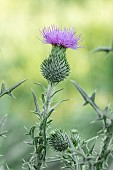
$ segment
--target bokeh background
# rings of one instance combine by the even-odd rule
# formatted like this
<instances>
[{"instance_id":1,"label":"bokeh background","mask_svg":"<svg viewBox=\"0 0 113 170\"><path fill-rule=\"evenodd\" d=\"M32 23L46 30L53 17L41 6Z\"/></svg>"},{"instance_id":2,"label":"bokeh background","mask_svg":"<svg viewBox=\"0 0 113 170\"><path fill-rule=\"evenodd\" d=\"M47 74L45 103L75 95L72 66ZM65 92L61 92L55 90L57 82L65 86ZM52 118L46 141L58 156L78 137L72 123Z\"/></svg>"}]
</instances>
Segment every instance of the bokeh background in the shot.
<instances>
[{"instance_id":1,"label":"bokeh background","mask_svg":"<svg viewBox=\"0 0 113 170\"><path fill-rule=\"evenodd\" d=\"M83 100L78 92L70 81L71 79L76 80L90 95L96 88L97 92L96 101L101 108L104 108L107 104L111 103L111 107L113 107L113 53L103 53L105 52L94 53L94 48L102 46L111 46L113 39L113 0L18 0L0 0L0 84L4 81L8 87L28 77L28 81L14 91L15 99L5 96L0 101L0 115L1 119L6 113L7 115L3 129L8 131L6 138L2 138L0 142L0 154L2 154L5 161L12 170L20 170L23 158L27 160L29 159L29 153L31 152L31 148L24 142L28 140L24 134L26 133L25 126L29 129L37 120L36 116L30 111L34 109L33 99L31 92L31 88L33 88L39 100L41 106L41 88L33 84L33 82L39 82L46 86L47 82L42 76L40 72L40 64L48 55L51 49L51 45L42 44L40 31L43 27L53 24L63 27L74 27L77 34L81 34L82 39L81 44L82 48L75 50L67 49L67 56L71 69L70 77L66 80L58 85L61 88L65 89L55 97L57 101L63 98L71 98L67 103L62 103L56 110L52 117L54 120L50 128L61 128L68 131L74 128L78 130L83 137L88 138L94 136L101 127L101 123L90 124L90 122L96 118L96 114L90 106L82 107ZM58 165L49 165L49 170L55 168L58 170Z\"/></svg>"}]
</instances>

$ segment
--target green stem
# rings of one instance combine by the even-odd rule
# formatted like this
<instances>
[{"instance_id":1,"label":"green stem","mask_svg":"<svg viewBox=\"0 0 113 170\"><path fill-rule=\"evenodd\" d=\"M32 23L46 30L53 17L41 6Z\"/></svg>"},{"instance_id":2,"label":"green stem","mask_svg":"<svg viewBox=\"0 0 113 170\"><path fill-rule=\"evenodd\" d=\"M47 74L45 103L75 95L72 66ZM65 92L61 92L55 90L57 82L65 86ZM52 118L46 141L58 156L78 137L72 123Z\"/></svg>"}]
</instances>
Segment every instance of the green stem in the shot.
<instances>
[{"instance_id":1,"label":"green stem","mask_svg":"<svg viewBox=\"0 0 113 170\"><path fill-rule=\"evenodd\" d=\"M48 87L46 94L44 94L45 96L44 95L45 99L45 102L43 104L42 119L40 123L39 130L39 136L40 140L39 141L39 145L37 149L36 150L37 160L36 164L37 164L35 168L36 170L40 170L42 166L42 165L45 161L46 153L47 137L46 133L47 135L47 125L48 115L47 117L49 110L49 109L51 105L51 98L53 91L53 87L55 87L51 84L49 84Z\"/></svg>"}]
</instances>

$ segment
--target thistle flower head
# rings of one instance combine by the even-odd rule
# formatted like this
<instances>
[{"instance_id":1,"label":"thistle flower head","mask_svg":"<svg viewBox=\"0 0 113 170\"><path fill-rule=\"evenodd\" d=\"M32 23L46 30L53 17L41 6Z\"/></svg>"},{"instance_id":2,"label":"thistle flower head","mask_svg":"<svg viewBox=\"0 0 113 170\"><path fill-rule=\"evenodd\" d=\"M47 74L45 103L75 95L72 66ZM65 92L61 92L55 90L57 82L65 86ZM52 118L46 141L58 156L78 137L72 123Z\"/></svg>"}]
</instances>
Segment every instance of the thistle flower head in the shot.
<instances>
[{"instance_id":1,"label":"thistle flower head","mask_svg":"<svg viewBox=\"0 0 113 170\"><path fill-rule=\"evenodd\" d=\"M79 45L80 35L75 35L75 31L71 28L65 28L63 29L58 27L54 25L53 25L49 27L44 27L42 31L41 32L43 36L44 39L43 42L49 44L59 46L63 46L61 47L75 49L79 48Z\"/></svg>"}]
</instances>

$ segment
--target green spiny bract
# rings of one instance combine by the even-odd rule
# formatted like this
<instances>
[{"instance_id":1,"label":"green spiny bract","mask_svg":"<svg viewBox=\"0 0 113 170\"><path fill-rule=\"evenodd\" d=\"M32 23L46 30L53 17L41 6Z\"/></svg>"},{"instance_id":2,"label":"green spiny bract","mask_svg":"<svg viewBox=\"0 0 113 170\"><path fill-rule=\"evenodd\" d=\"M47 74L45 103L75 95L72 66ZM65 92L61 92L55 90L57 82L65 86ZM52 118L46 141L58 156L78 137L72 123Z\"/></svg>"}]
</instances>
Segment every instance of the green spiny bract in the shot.
<instances>
[{"instance_id":1,"label":"green spiny bract","mask_svg":"<svg viewBox=\"0 0 113 170\"><path fill-rule=\"evenodd\" d=\"M68 138L65 132L64 132L60 130L55 130L51 132L49 139L49 143L52 148L56 151L62 152L63 151L64 151L68 148L69 144Z\"/></svg>"},{"instance_id":2,"label":"green spiny bract","mask_svg":"<svg viewBox=\"0 0 113 170\"><path fill-rule=\"evenodd\" d=\"M69 76L70 67L69 66L66 56L66 49L62 47L54 46L53 47L51 53L48 58L43 61L41 65L41 70L42 74L46 80L47 79L49 82L53 83L57 83L64 80L67 76Z\"/></svg>"},{"instance_id":3,"label":"green spiny bract","mask_svg":"<svg viewBox=\"0 0 113 170\"><path fill-rule=\"evenodd\" d=\"M73 144L76 148L78 145L79 143L79 145L83 145L85 141L84 140L81 135L79 135L78 131L74 129L72 129L71 132L71 139L73 143Z\"/></svg>"}]
</instances>

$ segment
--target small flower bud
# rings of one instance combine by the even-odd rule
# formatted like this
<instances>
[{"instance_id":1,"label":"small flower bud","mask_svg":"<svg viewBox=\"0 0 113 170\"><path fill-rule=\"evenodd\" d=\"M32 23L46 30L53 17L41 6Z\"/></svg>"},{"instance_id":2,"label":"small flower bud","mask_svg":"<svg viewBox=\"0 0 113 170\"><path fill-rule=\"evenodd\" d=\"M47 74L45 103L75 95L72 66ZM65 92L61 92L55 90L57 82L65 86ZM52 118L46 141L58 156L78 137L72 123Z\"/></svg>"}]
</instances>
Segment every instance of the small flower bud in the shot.
<instances>
[{"instance_id":1,"label":"small flower bud","mask_svg":"<svg viewBox=\"0 0 113 170\"><path fill-rule=\"evenodd\" d=\"M45 78L52 83L57 83L64 80L69 74L70 69L69 67L69 63L68 65L67 59L65 55L66 55L65 53L66 49L62 47L54 46L53 47L51 53L48 58L43 61L41 65L41 70L42 74L44 77Z\"/></svg>"},{"instance_id":2,"label":"small flower bud","mask_svg":"<svg viewBox=\"0 0 113 170\"><path fill-rule=\"evenodd\" d=\"M64 132L60 130L54 130L56 131L52 131L49 138L49 143L52 148L56 151L57 151L61 152L66 150L68 148L69 144L68 139L65 133L66 132Z\"/></svg>"}]
</instances>

